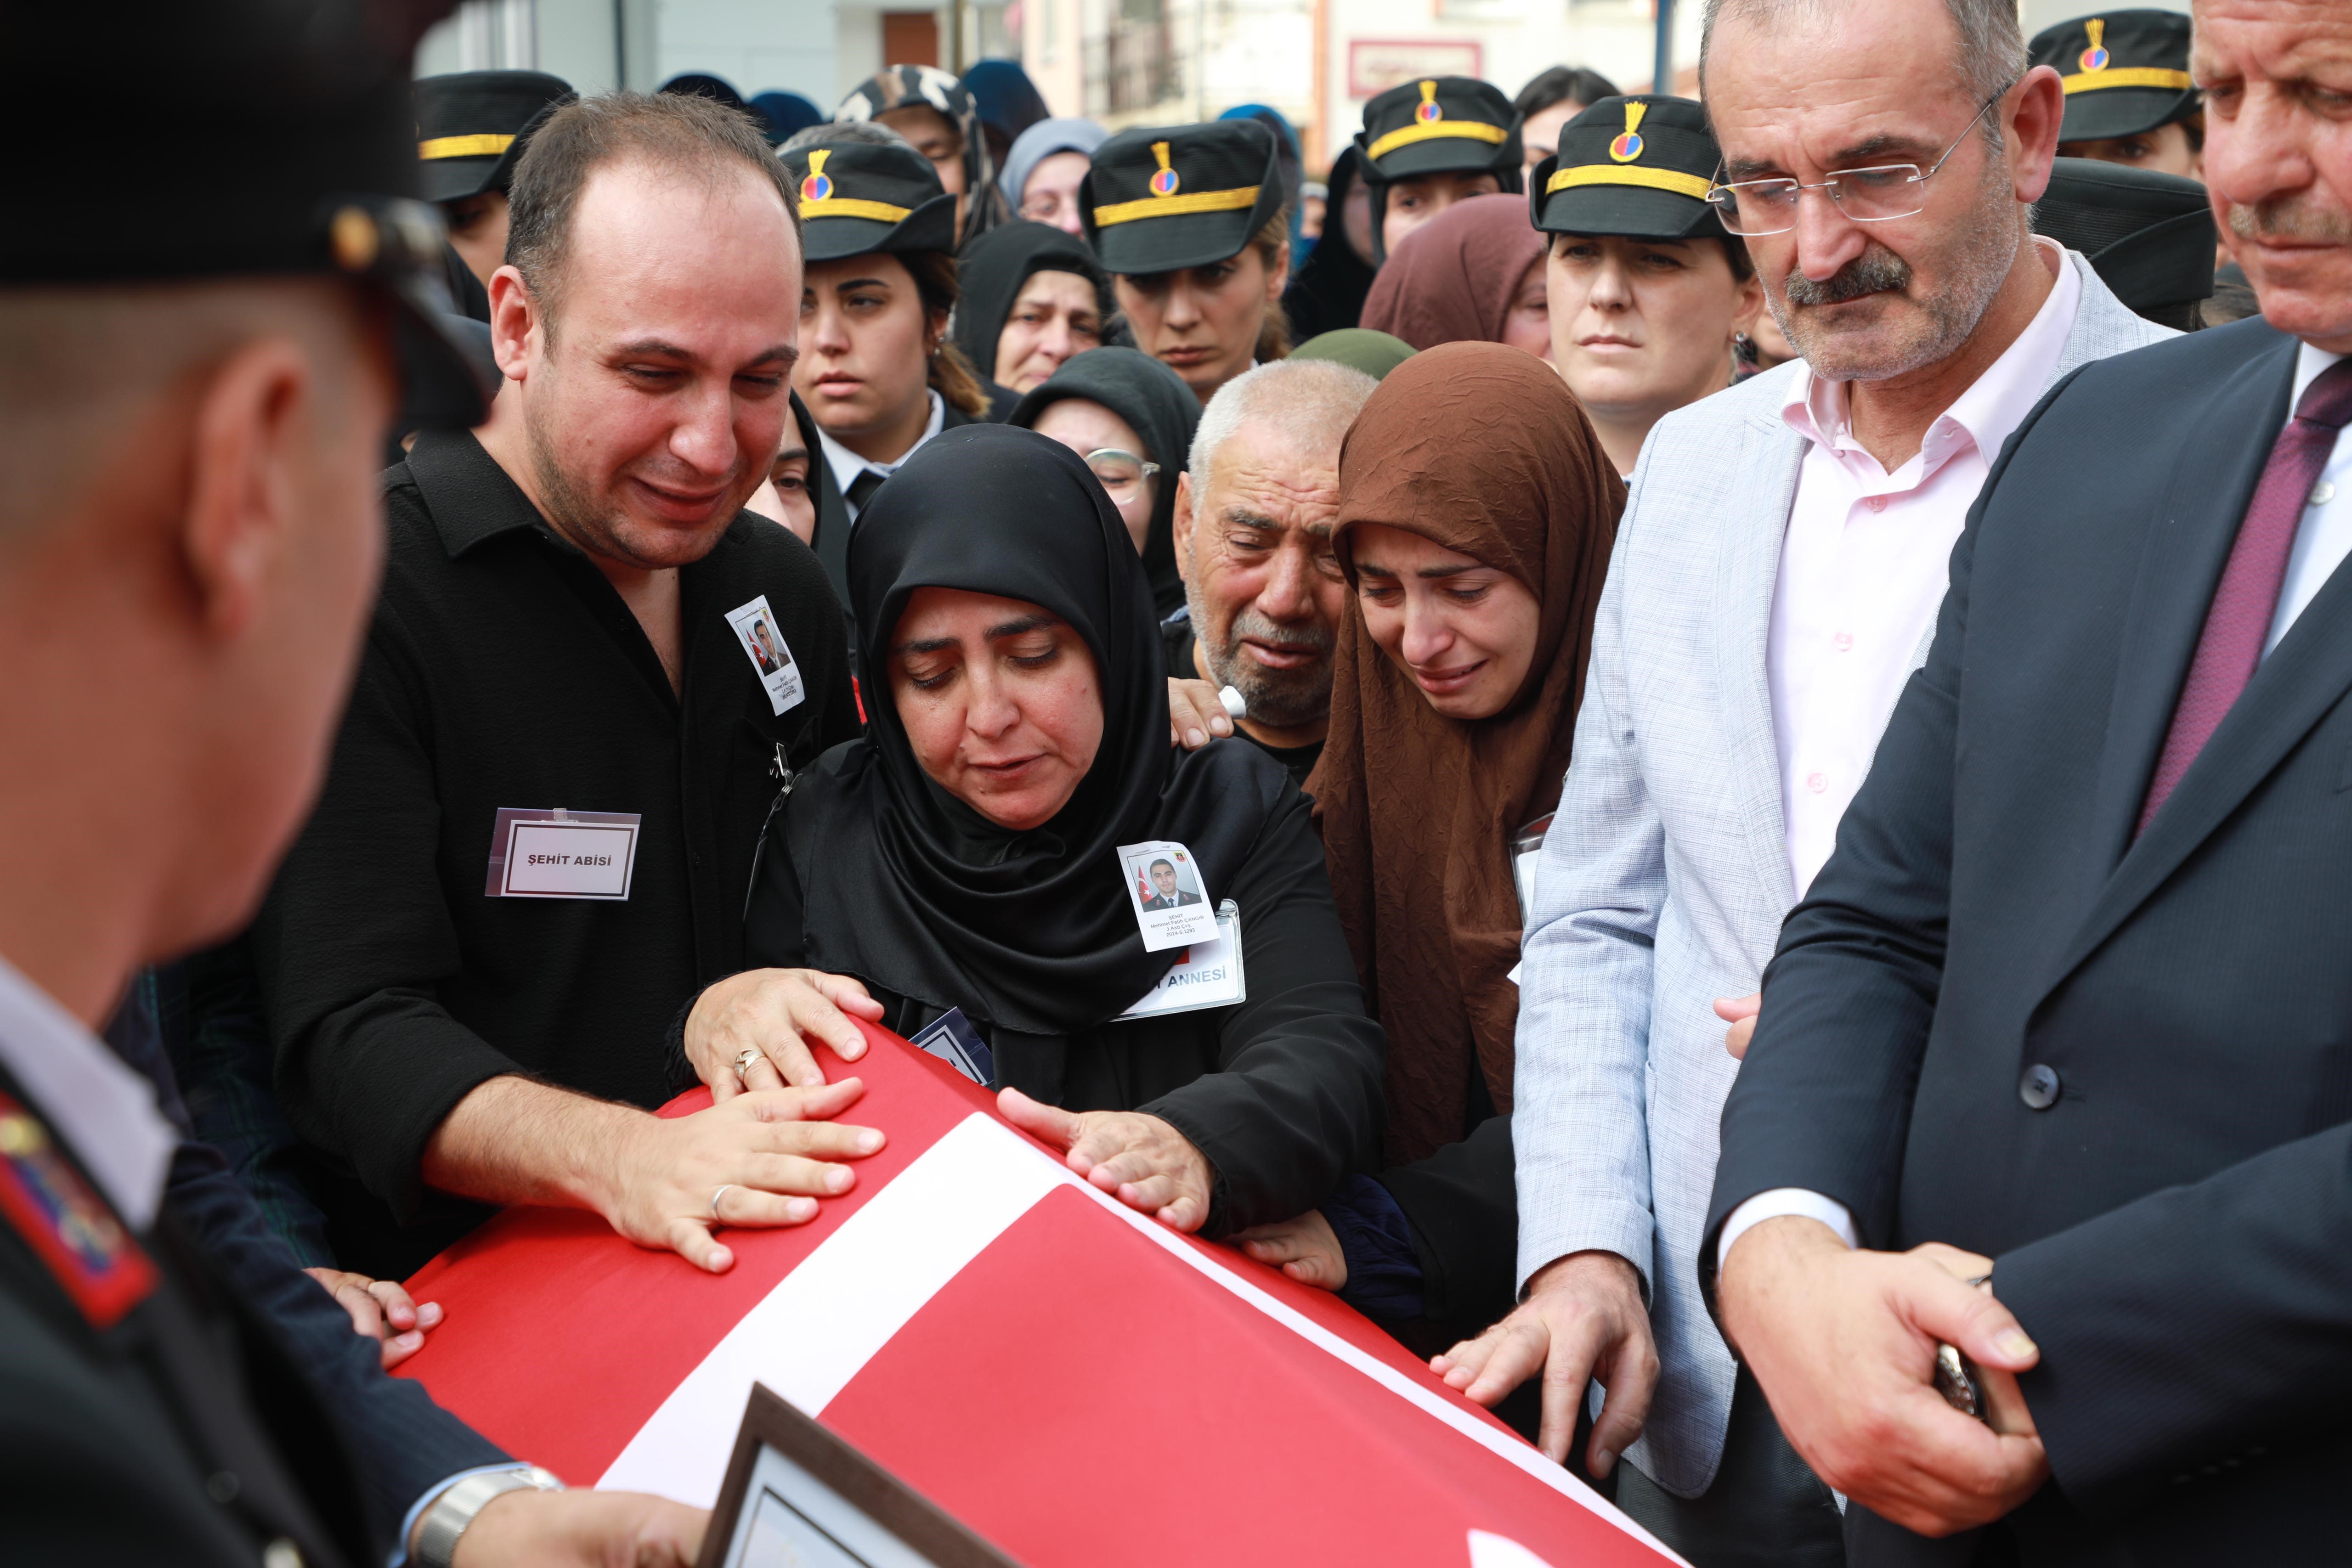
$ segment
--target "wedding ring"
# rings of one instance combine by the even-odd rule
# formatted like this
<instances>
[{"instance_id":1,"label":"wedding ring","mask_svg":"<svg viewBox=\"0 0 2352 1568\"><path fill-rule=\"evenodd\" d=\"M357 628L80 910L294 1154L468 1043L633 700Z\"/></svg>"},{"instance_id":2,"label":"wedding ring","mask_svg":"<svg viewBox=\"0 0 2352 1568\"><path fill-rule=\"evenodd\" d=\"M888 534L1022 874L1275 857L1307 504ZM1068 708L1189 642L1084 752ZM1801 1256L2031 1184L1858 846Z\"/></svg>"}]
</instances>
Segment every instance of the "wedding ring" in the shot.
<instances>
[{"instance_id":1,"label":"wedding ring","mask_svg":"<svg viewBox=\"0 0 2352 1568\"><path fill-rule=\"evenodd\" d=\"M734 1060L733 1068L739 1081L742 1080L749 1067L752 1062L761 1059L762 1052L756 1047L743 1049Z\"/></svg>"},{"instance_id":2,"label":"wedding ring","mask_svg":"<svg viewBox=\"0 0 2352 1568\"><path fill-rule=\"evenodd\" d=\"M719 1214L719 1203L724 1193L731 1188L734 1184L727 1184L721 1186L715 1190L709 1204L710 1216L714 1222L722 1222Z\"/></svg>"}]
</instances>

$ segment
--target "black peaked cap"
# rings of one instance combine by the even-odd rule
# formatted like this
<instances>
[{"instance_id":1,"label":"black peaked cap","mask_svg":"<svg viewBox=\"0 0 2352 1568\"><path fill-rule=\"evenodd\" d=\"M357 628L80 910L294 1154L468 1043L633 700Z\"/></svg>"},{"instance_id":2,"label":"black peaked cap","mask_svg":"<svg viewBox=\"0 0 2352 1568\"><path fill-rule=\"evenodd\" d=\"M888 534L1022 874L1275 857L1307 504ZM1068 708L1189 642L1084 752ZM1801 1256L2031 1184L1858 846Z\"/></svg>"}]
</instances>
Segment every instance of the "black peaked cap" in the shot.
<instances>
[{"instance_id":1,"label":"black peaked cap","mask_svg":"<svg viewBox=\"0 0 2352 1568\"><path fill-rule=\"evenodd\" d=\"M2062 158L2054 161L2049 187L2034 209L2035 231L2083 254L2104 282L2134 311L2205 299L2213 294L2216 229L2205 185L2188 178L2096 161Z\"/></svg>"},{"instance_id":2,"label":"black peaked cap","mask_svg":"<svg viewBox=\"0 0 2352 1568\"><path fill-rule=\"evenodd\" d=\"M1437 77L1402 84L1370 99L1364 109L1363 126L1356 140L1376 180L1385 183L1436 172L1491 172L1505 178L1505 190L1515 190L1523 158L1518 113L1499 89L1483 80L1460 77Z\"/></svg>"},{"instance_id":3,"label":"black peaked cap","mask_svg":"<svg viewBox=\"0 0 2352 1568\"><path fill-rule=\"evenodd\" d=\"M1535 227L1545 232L1679 240L1728 235L1706 195L1720 168L1721 155L1700 103L1678 97L1635 95L1603 99L1580 112L1561 128L1558 153L1538 165L1530 182L1530 214Z\"/></svg>"},{"instance_id":4,"label":"black peaked cap","mask_svg":"<svg viewBox=\"0 0 2352 1568\"><path fill-rule=\"evenodd\" d=\"M548 73L522 70L486 70L442 75L420 79L414 88L423 195L443 203L509 188L515 166L528 144L528 132L554 108L576 96L567 82Z\"/></svg>"},{"instance_id":5,"label":"black peaked cap","mask_svg":"<svg viewBox=\"0 0 2352 1568\"><path fill-rule=\"evenodd\" d=\"M1148 275L1218 263L1239 254L1280 209L1284 199L1273 132L1255 120L1232 120L1173 127L1132 129L1114 136L1096 150L1079 192L1083 232L1108 272L1124 276Z\"/></svg>"},{"instance_id":6,"label":"black peaked cap","mask_svg":"<svg viewBox=\"0 0 2352 1568\"><path fill-rule=\"evenodd\" d=\"M954 251L956 245L956 197L946 193L930 162L910 147L845 141L803 145L781 156L797 185L804 256L812 263L879 252Z\"/></svg>"},{"instance_id":7,"label":"black peaked cap","mask_svg":"<svg viewBox=\"0 0 2352 1568\"><path fill-rule=\"evenodd\" d=\"M10 211L43 214L44 221L0 223L0 286L115 284L242 277L343 276L378 287L394 302L409 425L478 423L488 398L453 335L453 308L443 275L445 232L438 210L421 200L409 74L416 36L452 6L441 0L404 6L355 0L211 0L203 5L144 8L133 28L100 6L14 6L0 14L0 134L20 148L55 147L69 126L72 156L21 159L12 172ZM55 61L100 57L112 73L143 84L139 115L92 114L87 74L55 69ZM186 160L158 155L152 127L168 123L187 142L228 152L191 179Z\"/></svg>"},{"instance_id":8,"label":"black peaked cap","mask_svg":"<svg viewBox=\"0 0 2352 1568\"><path fill-rule=\"evenodd\" d=\"M2066 98L2061 141L2074 142L2140 134L2185 118L2201 106L2188 68L2191 29L2189 16L2156 9L2129 9L2078 18L2049 27L2035 36L2028 48L2031 64L2053 66L2061 75Z\"/></svg>"}]
</instances>

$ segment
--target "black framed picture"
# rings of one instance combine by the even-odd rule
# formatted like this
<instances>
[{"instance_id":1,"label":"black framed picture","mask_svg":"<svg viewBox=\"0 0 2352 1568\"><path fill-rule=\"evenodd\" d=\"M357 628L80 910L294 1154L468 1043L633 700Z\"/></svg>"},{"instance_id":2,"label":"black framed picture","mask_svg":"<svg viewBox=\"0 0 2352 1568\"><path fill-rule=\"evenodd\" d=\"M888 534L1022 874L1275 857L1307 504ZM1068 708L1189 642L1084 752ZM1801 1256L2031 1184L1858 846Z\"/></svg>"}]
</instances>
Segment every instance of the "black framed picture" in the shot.
<instances>
[{"instance_id":1,"label":"black framed picture","mask_svg":"<svg viewBox=\"0 0 2352 1568\"><path fill-rule=\"evenodd\" d=\"M698 1568L1019 1568L1018 1564L849 1443L807 1416L763 1385L754 1384L698 1562Z\"/></svg>"}]
</instances>

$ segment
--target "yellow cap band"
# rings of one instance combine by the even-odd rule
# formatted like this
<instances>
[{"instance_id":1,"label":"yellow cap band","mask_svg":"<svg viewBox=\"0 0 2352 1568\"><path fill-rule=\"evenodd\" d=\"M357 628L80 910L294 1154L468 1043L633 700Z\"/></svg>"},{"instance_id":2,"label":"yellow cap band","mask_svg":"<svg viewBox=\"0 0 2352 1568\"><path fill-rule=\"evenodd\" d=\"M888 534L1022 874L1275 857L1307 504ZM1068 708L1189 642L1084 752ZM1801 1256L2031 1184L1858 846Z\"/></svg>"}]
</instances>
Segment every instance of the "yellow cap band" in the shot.
<instances>
[{"instance_id":1,"label":"yellow cap band","mask_svg":"<svg viewBox=\"0 0 2352 1568\"><path fill-rule=\"evenodd\" d=\"M900 222L910 216L911 209L885 203L845 197L834 197L816 200L803 200L798 210L803 220L818 218L860 218L892 224Z\"/></svg>"},{"instance_id":2,"label":"yellow cap band","mask_svg":"<svg viewBox=\"0 0 2352 1568\"><path fill-rule=\"evenodd\" d=\"M1556 171L1546 183L1546 195L1571 188L1591 185L1618 185L1656 189L1704 201L1712 186L1707 179L1675 171L1628 165L1580 165Z\"/></svg>"},{"instance_id":3,"label":"yellow cap band","mask_svg":"<svg viewBox=\"0 0 2352 1568\"><path fill-rule=\"evenodd\" d=\"M1383 135L1370 145L1366 154L1374 161L1399 148L1435 138L1461 138L1499 144L1510 134L1507 129L1482 121L1471 120L1441 120L1409 126Z\"/></svg>"},{"instance_id":4,"label":"yellow cap band","mask_svg":"<svg viewBox=\"0 0 2352 1568\"><path fill-rule=\"evenodd\" d=\"M1255 186L1184 193L1165 197L1155 196L1094 208L1094 220L1099 227L1146 218L1246 209L1255 206L1262 187Z\"/></svg>"},{"instance_id":5,"label":"yellow cap band","mask_svg":"<svg viewBox=\"0 0 2352 1568\"><path fill-rule=\"evenodd\" d=\"M467 157L494 157L502 155L516 140L515 135L498 133L479 133L426 139L419 142L419 159L425 161Z\"/></svg>"},{"instance_id":6,"label":"yellow cap band","mask_svg":"<svg viewBox=\"0 0 2352 1568\"><path fill-rule=\"evenodd\" d=\"M2116 88L2148 88L2184 90L2194 87L2193 77L2187 71L2163 68L2120 68L2065 76L2061 79L2063 91L2068 97L2082 92Z\"/></svg>"}]
</instances>

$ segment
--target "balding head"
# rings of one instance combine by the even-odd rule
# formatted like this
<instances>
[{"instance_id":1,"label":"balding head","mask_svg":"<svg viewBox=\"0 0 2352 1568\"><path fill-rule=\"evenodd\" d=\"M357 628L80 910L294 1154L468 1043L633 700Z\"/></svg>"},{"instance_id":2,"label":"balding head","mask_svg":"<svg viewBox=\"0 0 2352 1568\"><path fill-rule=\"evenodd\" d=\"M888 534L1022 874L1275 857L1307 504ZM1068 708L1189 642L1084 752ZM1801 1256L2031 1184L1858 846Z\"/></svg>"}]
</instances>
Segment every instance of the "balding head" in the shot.
<instances>
[{"instance_id":1,"label":"balding head","mask_svg":"<svg viewBox=\"0 0 2352 1568\"><path fill-rule=\"evenodd\" d=\"M1248 707L1243 726L1269 745L1295 746L1320 740L1328 719L1337 627L1347 608L1347 587L1330 551L1329 534L1339 507L1338 467L1341 440L1377 384L1361 371L1330 361L1283 361L1248 371L1220 389L1204 412L1175 502L1175 546L1192 623L1212 680L1239 688Z\"/></svg>"}]
</instances>

